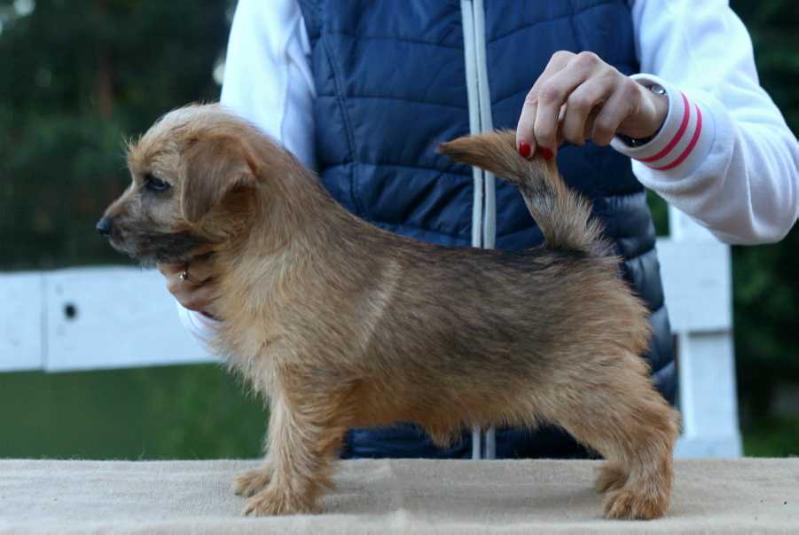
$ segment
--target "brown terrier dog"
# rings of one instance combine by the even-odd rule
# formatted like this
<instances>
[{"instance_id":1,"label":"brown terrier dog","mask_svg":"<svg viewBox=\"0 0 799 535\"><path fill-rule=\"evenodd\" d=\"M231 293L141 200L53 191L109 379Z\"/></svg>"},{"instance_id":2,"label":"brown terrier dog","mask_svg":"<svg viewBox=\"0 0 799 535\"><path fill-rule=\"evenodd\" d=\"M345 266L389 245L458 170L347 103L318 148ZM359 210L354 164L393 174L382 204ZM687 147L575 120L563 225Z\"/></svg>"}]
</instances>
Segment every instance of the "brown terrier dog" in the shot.
<instances>
[{"instance_id":1,"label":"brown terrier dog","mask_svg":"<svg viewBox=\"0 0 799 535\"><path fill-rule=\"evenodd\" d=\"M186 107L167 114L128 150L133 184L106 212L101 224L115 248L143 261L186 262L197 247L213 248L220 293L215 308L224 320L212 345L271 402L265 465L236 479L236 492L248 496L246 514L287 514L316 511L321 492L331 484L332 466L347 429L416 421L443 447L470 426L510 425L535 427L539 422L555 422L606 458L596 487L606 494L605 512L608 517L649 519L662 516L668 509L672 479L672 450L677 433L676 414L651 385L642 355L649 337L646 309L618 276L619 262L603 239L585 201L567 189L553 164L516 155L513 132L487 134L444 143L439 150L459 161L482 167L518 185L546 240L546 246L520 252L447 248L417 242L376 228L339 207L309 170L252 126L215 105Z\"/></svg>"}]
</instances>

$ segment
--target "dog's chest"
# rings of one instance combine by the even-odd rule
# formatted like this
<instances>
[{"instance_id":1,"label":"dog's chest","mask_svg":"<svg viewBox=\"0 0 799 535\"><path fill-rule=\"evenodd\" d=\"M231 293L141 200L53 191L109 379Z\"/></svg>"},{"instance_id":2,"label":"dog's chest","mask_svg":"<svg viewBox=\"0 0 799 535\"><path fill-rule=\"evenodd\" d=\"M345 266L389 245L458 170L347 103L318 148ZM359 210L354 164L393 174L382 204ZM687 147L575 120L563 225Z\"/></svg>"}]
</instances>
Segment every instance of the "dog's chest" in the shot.
<instances>
[{"instance_id":1,"label":"dog's chest","mask_svg":"<svg viewBox=\"0 0 799 535\"><path fill-rule=\"evenodd\" d=\"M257 390L266 392L270 390L275 362L281 346L281 338L277 329L264 322L238 321L225 321L225 326L219 330L213 344L220 354L224 355L228 365L235 369L254 384Z\"/></svg>"}]
</instances>

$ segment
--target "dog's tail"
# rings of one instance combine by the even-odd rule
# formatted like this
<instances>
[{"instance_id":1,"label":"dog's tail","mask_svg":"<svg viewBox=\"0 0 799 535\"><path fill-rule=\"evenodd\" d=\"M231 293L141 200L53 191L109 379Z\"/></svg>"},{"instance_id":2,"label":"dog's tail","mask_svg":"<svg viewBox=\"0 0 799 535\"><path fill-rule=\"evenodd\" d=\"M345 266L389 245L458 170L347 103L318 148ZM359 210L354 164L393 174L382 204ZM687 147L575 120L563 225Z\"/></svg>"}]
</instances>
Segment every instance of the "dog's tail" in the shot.
<instances>
[{"instance_id":1,"label":"dog's tail","mask_svg":"<svg viewBox=\"0 0 799 535\"><path fill-rule=\"evenodd\" d=\"M441 144L437 150L456 161L480 167L511 183L517 185L533 217L541 230L549 248L558 250L571 251L600 256L607 256L609 250L608 245L601 237L602 226L592 218L589 203L581 196L568 188L558 173L554 160L547 162L539 158L529 160L519 155L516 149L514 132L508 130L463 137Z\"/></svg>"}]
</instances>

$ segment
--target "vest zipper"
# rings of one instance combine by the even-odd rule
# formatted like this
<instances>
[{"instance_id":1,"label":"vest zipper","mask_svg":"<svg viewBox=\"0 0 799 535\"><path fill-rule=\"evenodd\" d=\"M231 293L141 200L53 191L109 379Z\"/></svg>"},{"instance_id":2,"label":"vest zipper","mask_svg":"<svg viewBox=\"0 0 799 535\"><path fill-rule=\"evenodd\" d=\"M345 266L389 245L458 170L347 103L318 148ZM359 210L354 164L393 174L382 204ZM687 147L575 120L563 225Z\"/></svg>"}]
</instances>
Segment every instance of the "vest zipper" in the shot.
<instances>
[{"instance_id":1,"label":"vest zipper","mask_svg":"<svg viewBox=\"0 0 799 535\"><path fill-rule=\"evenodd\" d=\"M474 134L492 130L493 126L487 71L485 33L485 13L483 0L461 0L461 9L464 39L464 54L470 126L470 133ZM495 202L495 175L473 166L474 189L472 219L472 247L491 249L495 246L496 207ZM484 450L481 430L475 426L472 437L473 441L472 458L495 458L495 435L493 427L485 434L485 446Z\"/></svg>"}]
</instances>

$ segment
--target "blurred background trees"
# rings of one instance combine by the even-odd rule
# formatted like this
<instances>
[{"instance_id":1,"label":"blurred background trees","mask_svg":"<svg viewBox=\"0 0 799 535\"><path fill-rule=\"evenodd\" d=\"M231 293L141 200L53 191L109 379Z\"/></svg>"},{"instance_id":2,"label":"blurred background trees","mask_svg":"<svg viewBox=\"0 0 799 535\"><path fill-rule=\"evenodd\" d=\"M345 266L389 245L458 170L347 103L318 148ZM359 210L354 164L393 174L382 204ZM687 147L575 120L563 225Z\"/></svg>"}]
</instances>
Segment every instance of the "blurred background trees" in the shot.
<instances>
[{"instance_id":1,"label":"blurred background trees","mask_svg":"<svg viewBox=\"0 0 799 535\"><path fill-rule=\"evenodd\" d=\"M799 300L799 228L795 226L791 233L780 244L733 249L734 312L737 377L746 452L750 454L799 455L799 315L796 311ZM794 135L799 133L799 4L794 0L732 0L732 6L750 30L761 82L781 109Z\"/></svg>"},{"instance_id":2,"label":"blurred background trees","mask_svg":"<svg viewBox=\"0 0 799 535\"><path fill-rule=\"evenodd\" d=\"M77 2L52 0L1 0L0 5L0 131L0 194L4 208L0 214L0 235L3 239L2 264L3 269L52 267L121 260L100 240L87 237L86 231L107 203L128 181L122 149L124 140L143 132L163 111L191 101L218 99L219 87L213 77L214 66L222 61L229 23L229 3L211 0L191 1L81 0Z\"/></svg>"},{"instance_id":3,"label":"blurred background trees","mask_svg":"<svg viewBox=\"0 0 799 535\"><path fill-rule=\"evenodd\" d=\"M165 110L193 101L216 100L233 1L55 0L0 0L0 270L37 269L125 261L93 233L93 224L107 202L123 189L128 180L122 150L125 139L139 135ZM237 382L216 366L182 367L50 375L35 373L0 374L0 456L173 457L192 458L257 455L265 423L259 401L246 397ZM799 231L795 230L778 245L734 249L735 343L746 454L775 455L799 454L799 320L794 307L799 301ZM732 0L732 5L751 31L762 82L782 110L795 134L799 128L799 4L794 0Z\"/></svg>"}]
</instances>

